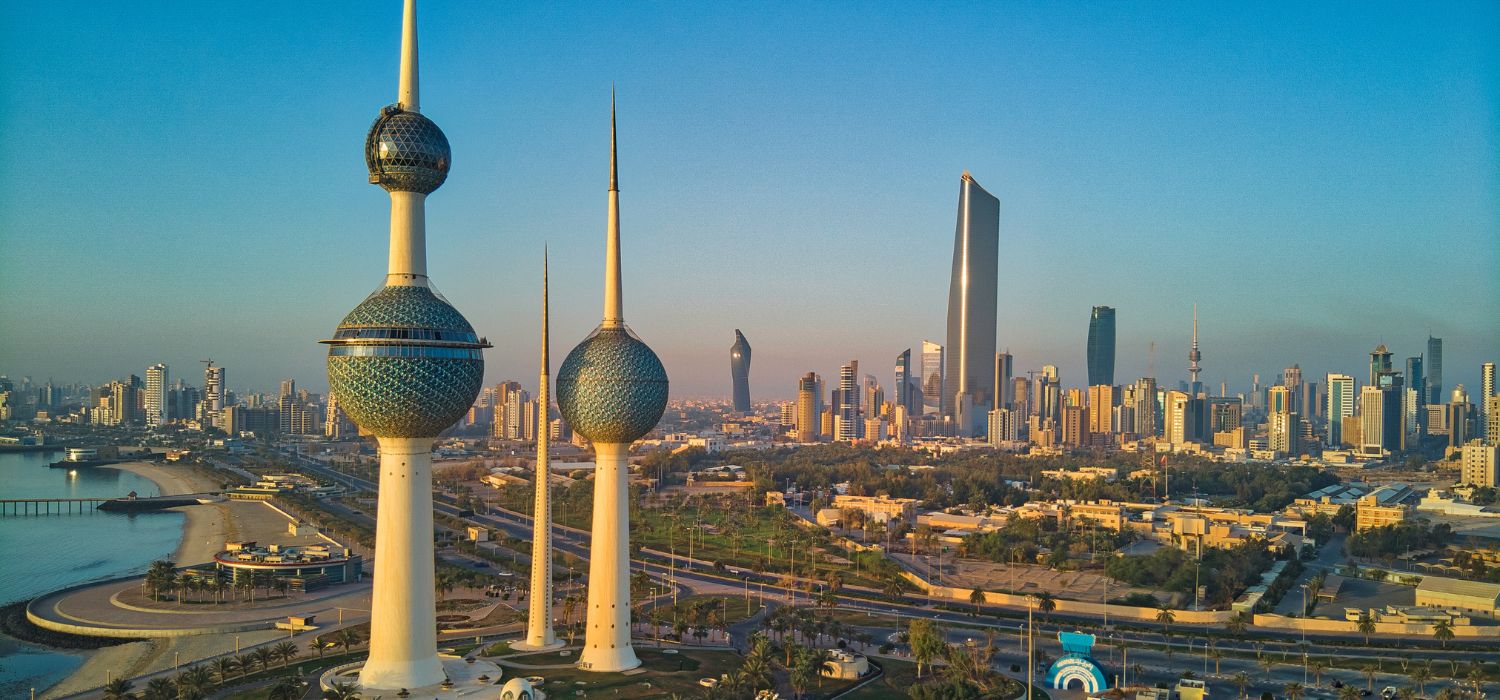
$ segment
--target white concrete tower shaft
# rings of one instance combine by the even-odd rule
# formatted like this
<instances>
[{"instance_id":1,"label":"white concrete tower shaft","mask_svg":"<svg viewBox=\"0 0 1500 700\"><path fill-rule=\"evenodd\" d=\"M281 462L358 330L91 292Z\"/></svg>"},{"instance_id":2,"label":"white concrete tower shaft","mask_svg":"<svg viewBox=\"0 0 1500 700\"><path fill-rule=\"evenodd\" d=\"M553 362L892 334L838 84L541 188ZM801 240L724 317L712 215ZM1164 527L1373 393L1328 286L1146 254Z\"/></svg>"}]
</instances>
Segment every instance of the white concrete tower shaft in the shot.
<instances>
[{"instance_id":1,"label":"white concrete tower shaft","mask_svg":"<svg viewBox=\"0 0 1500 700\"><path fill-rule=\"evenodd\" d=\"M601 672L624 671L641 665L631 645L629 573L629 523L628 464L629 444L595 443L596 466L584 648L579 657L580 668ZM619 210L614 98L612 93L611 110L611 156L606 258L604 315L601 326L605 328L621 328L624 324L622 305Z\"/></svg>"},{"instance_id":2,"label":"white concrete tower shaft","mask_svg":"<svg viewBox=\"0 0 1500 700\"><path fill-rule=\"evenodd\" d=\"M391 191L390 240L387 285L428 287L428 281L425 251L425 193L410 191ZM405 0L403 19L398 96L398 103L404 111L420 113L417 31L415 0Z\"/></svg>"},{"instance_id":3,"label":"white concrete tower shaft","mask_svg":"<svg viewBox=\"0 0 1500 700\"><path fill-rule=\"evenodd\" d=\"M531 650L555 649L563 645L556 637L552 622L552 556L549 470L550 466L549 451L550 434L549 417L550 393L548 294L547 254L544 247L544 259L541 322L541 356L537 403L535 491L528 627L526 638L513 647Z\"/></svg>"},{"instance_id":4,"label":"white concrete tower shaft","mask_svg":"<svg viewBox=\"0 0 1500 700\"><path fill-rule=\"evenodd\" d=\"M361 687L377 689L417 688L441 683L445 677L437 653L435 628L433 510L431 479L431 438L382 438L378 438L380 450L380 466L369 657L359 674Z\"/></svg>"}]
</instances>

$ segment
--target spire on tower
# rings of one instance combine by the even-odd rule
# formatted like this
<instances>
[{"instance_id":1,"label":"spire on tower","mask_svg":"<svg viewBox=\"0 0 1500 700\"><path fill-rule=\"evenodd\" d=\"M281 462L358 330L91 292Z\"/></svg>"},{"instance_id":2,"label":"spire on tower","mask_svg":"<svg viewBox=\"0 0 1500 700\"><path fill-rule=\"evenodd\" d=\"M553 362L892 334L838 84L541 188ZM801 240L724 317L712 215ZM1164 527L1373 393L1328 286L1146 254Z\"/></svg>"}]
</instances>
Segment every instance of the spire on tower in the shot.
<instances>
[{"instance_id":1,"label":"spire on tower","mask_svg":"<svg viewBox=\"0 0 1500 700\"><path fill-rule=\"evenodd\" d=\"M617 157L615 104L614 93L612 87L611 105L610 179L608 207L604 311L601 327L608 328L618 328L624 326L622 291L619 211L619 202L617 182Z\"/></svg>"},{"instance_id":2,"label":"spire on tower","mask_svg":"<svg viewBox=\"0 0 1500 700\"><path fill-rule=\"evenodd\" d=\"M540 369L542 377L550 376L549 359L549 348L550 344L548 334L549 330L548 309L548 247L544 243L543 280L541 322L541 356ZM542 396L545 397L546 387L545 382L542 388Z\"/></svg>"},{"instance_id":3,"label":"spire on tower","mask_svg":"<svg viewBox=\"0 0 1500 700\"><path fill-rule=\"evenodd\" d=\"M415 0L405 0L403 20L398 97L398 103L402 109L412 112L420 112L419 96L418 53Z\"/></svg>"}]
</instances>

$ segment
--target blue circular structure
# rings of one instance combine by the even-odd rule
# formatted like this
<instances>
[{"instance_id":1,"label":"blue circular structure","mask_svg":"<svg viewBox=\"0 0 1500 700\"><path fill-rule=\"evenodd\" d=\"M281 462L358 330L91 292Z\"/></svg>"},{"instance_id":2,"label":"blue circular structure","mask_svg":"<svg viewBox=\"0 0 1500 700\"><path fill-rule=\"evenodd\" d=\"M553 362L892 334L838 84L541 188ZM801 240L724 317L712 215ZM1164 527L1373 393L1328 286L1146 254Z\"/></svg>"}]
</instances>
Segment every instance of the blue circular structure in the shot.
<instances>
[{"instance_id":1,"label":"blue circular structure","mask_svg":"<svg viewBox=\"0 0 1500 700\"><path fill-rule=\"evenodd\" d=\"M1108 680L1103 671L1091 657L1091 650L1095 640L1095 635L1072 632L1059 632L1059 638L1065 653L1050 666L1046 679L1053 689L1066 690L1076 681L1081 689L1087 693L1097 693L1108 688Z\"/></svg>"},{"instance_id":2,"label":"blue circular structure","mask_svg":"<svg viewBox=\"0 0 1500 700\"><path fill-rule=\"evenodd\" d=\"M373 293L343 319L331 340L321 341L329 346L328 368L330 387L340 406L361 429L380 437L411 438L436 437L463 416L479 393L483 378L482 349L490 345L477 337L471 325L452 306L425 286L385 286Z\"/></svg>"},{"instance_id":3,"label":"blue circular structure","mask_svg":"<svg viewBox=\"0 0 1500 700\"><path fill-rule=\"evenodd\" d=\"M556 380L557 400L561 413L572 429L595 443L612 444L628 444L642 437L655 427L665 409L668 393L668 377L657 355L624 327L606 328L600 327L571 351L561 366Z\"/></svg>"},{"instance_id":4,"label":"blue circular structure","mask_svg":"<svg viewBox=\"0 0 1500 700\"><path fill-rule=\"evenodd\" d=\"M408 191L428 194L440 187L447 177L451 161L451 150L446 137L434 122L419 113L406 111L395 105L384 108L370 128L365 143L365 157L371 183L378 184L388 191Z\"/></svg>"}]
</instances>

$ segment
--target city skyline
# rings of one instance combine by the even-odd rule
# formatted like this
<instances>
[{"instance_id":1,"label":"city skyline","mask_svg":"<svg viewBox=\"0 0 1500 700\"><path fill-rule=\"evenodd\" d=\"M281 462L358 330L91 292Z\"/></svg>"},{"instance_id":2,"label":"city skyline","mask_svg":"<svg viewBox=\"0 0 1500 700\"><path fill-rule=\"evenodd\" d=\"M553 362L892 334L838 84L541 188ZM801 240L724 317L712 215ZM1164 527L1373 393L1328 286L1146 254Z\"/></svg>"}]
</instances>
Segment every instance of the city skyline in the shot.
<instances>
[{"instance_id":1,"label":"city skyline","mask_svg":"<svg viewBox=\"0 0 1500 700\"><path fill-rule=\"evenodd\" d=\"M442 192L431 230L454 243L431 260L444 292L496 343L485 382L528 377L538 358L525 314L538 292L506 274L548 239L561 260L585 257L598 223L564 205L565 182L588 182L587 154L602 145L580 116L616 78L639 99L640 245L672 253L652 258L625 251L644 288L633 321L680 379L675 397L729 397L720 339L736 327L757 338L756 398L788 400L806 370L829 375L851 357L877 365L924 338L942 338L952 175L970 169L1002 200L999 346L1015 354L1017 371L1056 364L1066 385L1083 385L1085 342L1079 316L1097 303L1125 311L1117 336L1117 384L1150 374L1170 384L1182 375L1191 303L1201 304L1205 385L1241 388L1296 361L1311 375L1359 372L1359 356L1384 341L1400 359L1421 354L1426 334L1445 338L1445 387L1473 386L1500 341L1497 269L1493 120L1497 69L1494 6L1453 4L1389 25L1399 7L1297 8L1265 45L1233 35L1239 9L1178 9L1147 28L1129 10L1025 7L977 12L979 27L1004 33L1016 47L979 49L969 75L938 80L953 57L929 44L970 35L907 7L858 19L870 31L859 57L800 75L800 53L831 38L793 19L847 19L841 7L755 13L718 63L662 69L658 46L609 67L556 59L543 45L571 20L618 21L603 8L461 10L435 6L425 22L456 40L425 59L441 68L427 83L452 140L464 144L460 182ZM366 97L395 71L394 59L371 48L394 35L377 8L312 8L306 27L288 27L301 8L272 8L273 49L310 41L308 52L239 50L270 32L228 10L202 21L182 55L160 53L185 20L164 7L77 16L76 8L22 6L14 21L28 41L4 49L9 72L34 90L4 111L9 127L36 135L23 147L59 166L42 172L0 167L0 230L15 232L0 263L0 295L32 301L0 308L0 326L49 330L12 335L0 349L0 369L14 377L100 383L163 362L189 378L205 356L230 367L229 388L270 391L285 376L321 390L320 354L303 341L326 333L326 319L359 299L316 296L316 289L370 289L358 273L379 259L354 245L382 226L346 146L368 119ZM109 178L118 157L98 158L103 105L128 102L146 111L145 127L118 134L118 149L158 154L151 182ZM554 325L567 337L592 328L593 269L561 265L554 269ZM818 268L817 304L782 308L736 292L794 285L786 252L844 263ZM1389 292L1368 300L1358 285L1413 239L1432 250L1380 275ZM724 19L711 9L677 12L682 54L709 52L693 30ZM974 113L914 144L896 134L952 105ZM674 303L686 292L719 306L723 328L702 328ZM129 270L104 293L59 271L109 267ZM103 70L94 41L121 52L119 79L79 90ZM535 131L507 156L488 132ZM507 99L544 77L549 83L542 105ZM642 33L668 24L660 12L624 18ZM1044 58L1087 38L1092 46L1047 68ZM740 151L746 129L770 140L754 158ZM1323 31L1336 24L1364 43L1323 43ZM774 32L778 53L757 63L752 46ZM1204 66L1170 91L1178 60ZM1469 304L1438 303L1455 279ZM2 162L20 163L21 144L0 145ZM519 45L491 35L494 26L516 26ZM333 26L333 41L312 41L313 25ZM1176 174L1210 172L1220 181L1210 186ZM688 182L707 176L722 184L706 194ZM196 167L205 157L225 161L224 174ZM888 98L923 83L932 95ZM891 271L891 284L870 285L871 271ZM280 201L267 219L251 201ZM835 138L817 123L828 116L841 125ZM263 108L268 95L287 104L273 115ZM480 65L511 66L500 76L477 72ZM837 106L821 90L844 84ZM151 84L155 101L131 100ZM615 38L592 50L621 52ZM159 215L136 217L144 201Z\"/></svg>"}]
</instances>

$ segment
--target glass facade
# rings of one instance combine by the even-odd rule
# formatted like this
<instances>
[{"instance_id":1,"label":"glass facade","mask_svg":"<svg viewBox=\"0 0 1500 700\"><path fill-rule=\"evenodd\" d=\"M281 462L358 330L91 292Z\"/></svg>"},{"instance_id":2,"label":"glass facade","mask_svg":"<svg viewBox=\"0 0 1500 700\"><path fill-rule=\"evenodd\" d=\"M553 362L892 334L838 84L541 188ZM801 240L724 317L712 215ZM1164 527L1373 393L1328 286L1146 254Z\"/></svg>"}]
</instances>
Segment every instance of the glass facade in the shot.
<instances>
[{"instance_id":1,"label":"glass facade","mask_svg":"<svg viewBox=\"0 0 1500 700\"><path fill-rule=\"evenodd\" d=\"M1096 306L1092 308L1087 343L1087 370L1089 386L1114 385L1115 345L1115 309L1107 306Z\"/></svg>"}]
</instances>

